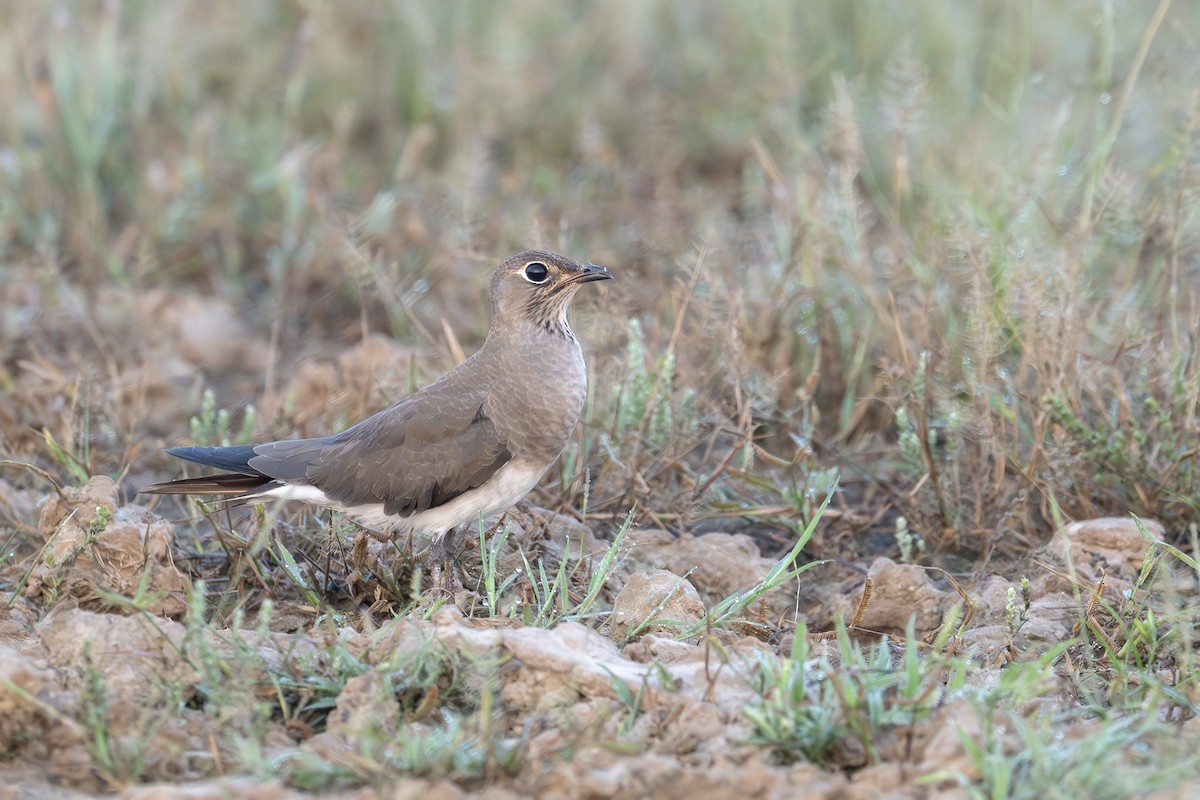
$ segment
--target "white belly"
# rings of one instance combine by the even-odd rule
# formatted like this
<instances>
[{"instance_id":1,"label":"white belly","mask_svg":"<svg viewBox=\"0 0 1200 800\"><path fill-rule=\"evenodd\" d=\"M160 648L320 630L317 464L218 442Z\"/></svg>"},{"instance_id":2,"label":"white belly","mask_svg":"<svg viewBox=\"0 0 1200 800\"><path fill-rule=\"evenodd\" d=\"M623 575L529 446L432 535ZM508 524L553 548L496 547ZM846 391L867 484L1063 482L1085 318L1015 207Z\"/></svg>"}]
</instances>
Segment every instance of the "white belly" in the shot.
<instances>
[{"instance_id":1,"label":"white belly","mask_svg":"<svg viewBox=\"0 0 1200 800\"><path fill-rule=\"evenodd\" d=\"M255 496L295 500L340 510L362 526L388 534L416 533L431 536L435 541L439 540L450 530L462 524L491 516L507 509L521 500L535 487L547 468L534 466L522 461L515 460L506 464L484 485L466 492L443 505L408 516L385 515L383 503L348 506L329 498L317 487L302 485L291 485L275 488Z\"/></svg>"}]
</instances>

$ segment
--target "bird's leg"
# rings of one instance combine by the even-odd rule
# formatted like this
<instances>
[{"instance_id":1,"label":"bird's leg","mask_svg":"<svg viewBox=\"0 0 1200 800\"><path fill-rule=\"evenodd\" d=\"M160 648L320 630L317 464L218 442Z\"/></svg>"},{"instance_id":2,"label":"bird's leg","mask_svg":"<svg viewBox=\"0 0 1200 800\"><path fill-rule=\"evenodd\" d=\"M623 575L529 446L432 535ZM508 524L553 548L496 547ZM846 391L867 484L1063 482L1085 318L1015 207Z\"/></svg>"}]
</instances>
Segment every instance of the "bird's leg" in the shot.
<instances>
[{"instance_id":1,"label":"bird's leg","mask_svg":"<svg viewBox=\"0 0 1200 800\"><path fill-rule=\"evenodd\" d=\"M457 529L451 529L441 536L434 539L430 550L431 576L434 590L453 598L455 594L464 588L454 562L457 551Z\"/></svg>"},{"instance_id":2,"label":"bird's leg","mask_svg":"<svg viewBox=\"0 0 1200 800\"><path fill-rule=\"evenodd\" d=\"M437 590L442 583L443 564L445 559L445 551L443 538L435 536L428 552L427 561L432 589Z\"/></svg>"},{"instance_id":3,"label":"bird's leg","mask_svg":"<svg viewBox=\"0 0 1200 800\"><path fill-rule=\"evenodd\" d=\"M457 529L450 529L444 538L444 574L446 578L446 588L451 598L463 589L463 585L456 562L457 551L460 543Z\"/></svg>"}]
</instances>

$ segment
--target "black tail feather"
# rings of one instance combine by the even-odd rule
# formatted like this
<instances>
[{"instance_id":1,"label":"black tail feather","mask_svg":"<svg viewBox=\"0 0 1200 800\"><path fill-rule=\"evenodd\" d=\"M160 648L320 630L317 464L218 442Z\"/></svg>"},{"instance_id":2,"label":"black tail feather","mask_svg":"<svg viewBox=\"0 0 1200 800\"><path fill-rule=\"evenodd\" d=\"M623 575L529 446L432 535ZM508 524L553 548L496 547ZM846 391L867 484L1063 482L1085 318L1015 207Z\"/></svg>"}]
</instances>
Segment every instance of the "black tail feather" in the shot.
<instances>
[{"instance_id":1,"label":"black tail feather","mask_svg":"<svg viewBox=\"0 0 1200 800\"><path fill-rule=\"evenodd\" d=\"M206 495L240 495L256 493L278 483L274 479L249 466L249 460L255 456L253 444L225 447L194 446L169 448L166 452L171 455L192 462L228 471L208 476L170 481L142 488L138 493L157 494Z\"/></svg>"},{"instance_id":2,"label":"black tail feather","mask_svg":"<svg viewBox=\"0 0 1200 800\"><path fill-rule=\"evenodd\" d=\"M195 463L249 476L253 476L263 479L270 479L249 465L249 460L255 456L254 445L239 445L226 447L195 446L170 448L166 452L170 455Z\"/></svg>"},{"instance_id":3,"label":"black tail feather","mask_svg":"<svg viewBox=\"0 0 1200 800\"><path fill-rule=\"evenodd\" d=\"M220 495L255 493L259 490L266 489L276 482L266 476L231 473L223 473L209 476L171 481L142 488L138 493L153 494Z\"/></svg>"}]
</instances>

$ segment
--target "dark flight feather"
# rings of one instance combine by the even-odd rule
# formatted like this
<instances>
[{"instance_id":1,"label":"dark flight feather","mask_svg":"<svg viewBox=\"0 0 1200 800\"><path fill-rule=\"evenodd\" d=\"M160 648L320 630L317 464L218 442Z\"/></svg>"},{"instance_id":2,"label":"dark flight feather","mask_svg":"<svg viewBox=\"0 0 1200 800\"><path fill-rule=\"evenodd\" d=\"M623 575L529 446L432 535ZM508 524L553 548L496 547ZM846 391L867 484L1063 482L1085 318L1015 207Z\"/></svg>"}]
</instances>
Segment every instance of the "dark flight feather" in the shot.
<instances>
[{"instance_id":1,"label":"dark flight feather","mask_svg":"<svg viewBox=\"0 0 1200 800\"><path fill-rule=\"evenodd\" d=\"M265 476L234 473L222 473L209 476L171 481L142 488L139 493L159 494L214 495L243 494L267 489L279 483Z\"/></svg>"}]
</instances>

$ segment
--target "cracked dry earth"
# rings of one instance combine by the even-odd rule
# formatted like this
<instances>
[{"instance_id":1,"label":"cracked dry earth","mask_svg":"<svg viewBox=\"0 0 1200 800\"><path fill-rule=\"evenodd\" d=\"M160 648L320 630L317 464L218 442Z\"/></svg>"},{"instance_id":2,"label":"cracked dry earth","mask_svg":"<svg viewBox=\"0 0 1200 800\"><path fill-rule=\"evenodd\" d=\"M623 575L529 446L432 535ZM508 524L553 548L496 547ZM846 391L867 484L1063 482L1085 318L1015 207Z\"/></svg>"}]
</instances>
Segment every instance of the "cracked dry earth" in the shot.
<instances>
[{"instance_id":1,"label":"cracked dry earth","mask_svg":"<svg viewBox=\"0 0 1200 800\"><path fill-rule=\"evenodd\" d=\"M792 635L777 619L794 620L798 604L814 629L839 611L870 631L901 632L912 615L918 636L934 631L959 594L928 571L879 557L868 567L873 599L862 609L863 575L815 569L801 577L802 589L777 589L743 622L680 642L663 620L698 622L709 605L760 580L774 566L746 536L715 533L692 538L649 529L630 531L612 574L612 614L595 628L568 621L550 629L466 616L456 605L354 625L292 614L223 631L187 622L187 578L173 560L176 532L171 523L143 507L120 503L112 480L96 476L85 486L43 496L0 482L0 499L9 514L27 515L46 545L0 621L0 798L71 797L113 792L122 798L304 798L304 772L311 764L338 765L355 780L322 786L321 796L415 798L784 797L837 798L966 796L952 775L979 776L963 742L980 738L978 715L966 700L949 700L918 724L892 727L874 741L872 760L857 741L837 743L833 767L788 762L759 743L744 709L762 696L761 674L790 652ZM496 738L518 756L488 753L489 765L469 778L404 778L373 772L391 756L379 744L429 735L445 728L436 688L408 695L396 678L421 667L404 656L419 653L453 668L456 692L491 710ZM994 575L968 588L976 610L957 647L983 665L967 679L982 684L997 681L1006 661L1023 651L1039 652L1069 636L1076 601L1060 570L1042 570L1020 635L1009 637L1004 608L1011 581ZM1146 547L1135 526L1124 520L1098 520L1064 527L1041 555L1047 562L1071 560L1082 579L1102 572L1117 591L1135 579ZM322 730L279 714L263 716L249 704L214 708L211 663L224 665L216 680L262 699L284 691L274 676L291 675L297 688L330 673L338 660L356 663L355 674L335 689ZM550 515L542 552L578 553L581 564L595 567L609 547L576 521ZM97 766L104 754L118 764L136 764L138 780L125 780ZM116 596L154 598L139 611L122 608ZM96 707L104 717L103 754L94 733ZM510 545L531 536L516 526ZM814 647L837 647L817 638Z\"/></svg>"}]
</instances>

